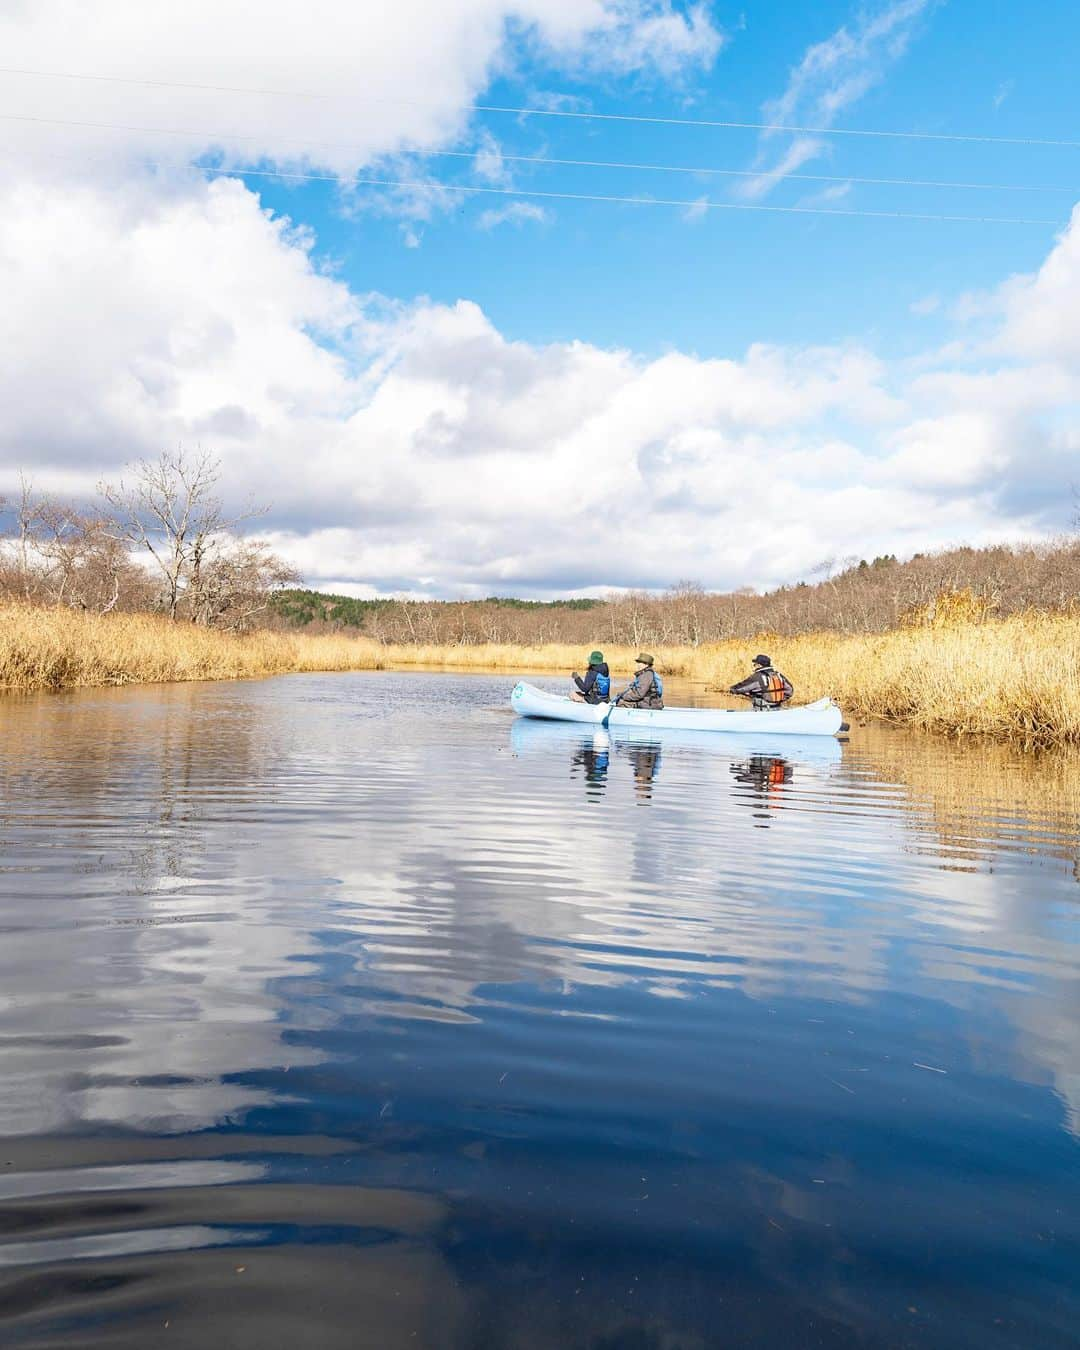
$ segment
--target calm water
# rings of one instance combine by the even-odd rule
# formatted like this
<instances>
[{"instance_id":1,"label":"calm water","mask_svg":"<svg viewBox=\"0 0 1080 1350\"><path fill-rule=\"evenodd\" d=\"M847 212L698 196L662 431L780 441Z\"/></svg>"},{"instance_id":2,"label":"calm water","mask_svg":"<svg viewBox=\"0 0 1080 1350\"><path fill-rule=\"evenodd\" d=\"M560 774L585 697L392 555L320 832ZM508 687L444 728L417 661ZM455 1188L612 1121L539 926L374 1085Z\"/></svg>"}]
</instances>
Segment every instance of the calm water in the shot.
<instances>
[{"instance_id":1,"label":"calm water","mask_svg":"<svg viewBox=\"0 0 1080 1350\"><path fill-rule=\"evenodd\" d=\"M1080 1344L1080 901L1076 763L856 728L849 743L752 744L691 735L649 743L512 720L505 706L510 680L440 675L360 675L85 693L0 703L0 1342L6 1347L444 1347L448 1350L700 1350L709 1347L1062 1347Z\"/></svg>"}]
</instances>

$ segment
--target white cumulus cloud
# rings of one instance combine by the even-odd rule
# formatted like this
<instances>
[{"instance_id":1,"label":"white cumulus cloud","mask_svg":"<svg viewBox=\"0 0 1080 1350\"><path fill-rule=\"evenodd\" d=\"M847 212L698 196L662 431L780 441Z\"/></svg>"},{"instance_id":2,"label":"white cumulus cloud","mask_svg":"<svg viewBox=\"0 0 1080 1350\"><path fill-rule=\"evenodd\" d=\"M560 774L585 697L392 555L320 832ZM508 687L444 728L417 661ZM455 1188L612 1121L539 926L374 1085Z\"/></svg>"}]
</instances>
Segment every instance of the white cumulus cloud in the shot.
<instances>
[{"instance_id":1,"label":"white cumulus cloud","mask_svg":"<svg viewBox=\"0 0 1080 1350\"><path fill-rule=\"evenodd\" d=\"M68 0L34 0L33 4L0 7L0 49L7 70L39 73L5 73L5 145L9 157L61 154L60 172L69 177L88 156L147 157L181 163L216 150L228 164L264 161L353 171L383 155L441 147L460 134L469 121L469 107L494 73L509 70L520 49L563 67L668 78L710 64L723 41L703 4L679 11L667 0L396 0L393 5L343 4L338 0L309 0L302 10L284 0L264 0L256 12L235 0L190 0L179 7L129 0L78 6ZM80 78L47 78L41 72Z\"/></svg>"},{"instance_id":2,"label":"white cumulus cloud","mask_svg":"<svg viewBox=\"0 0 1080 1350\"><path fill-rule=\"evenodd\" d=\"M161 7L121 2L90 8L44 0L2 12L0 34L10 65L208 86L198 89L10 77L18 114L179 128L168 166L148 168L163 139L146 132L72 134L77 164L25 123L0 166L0 487L10 493L24 467L44 489L85 494L131 459L175 444L201 445L221 455L232 493L272 502L271 537L316 582L370 592L545 593L670 584L689 575L715 587L796 579L824 555L899 551L1063 525L1080 374L1080 224L1066 231L1036 275L1015 278L973 304L953 347L890 366L860 342L805 348L756 345L726 360L673 351L656 358L571 340L540 345L509 340L466 295L450 306L376 295L377 277L356 293L322 266L310 231L264 209L255 190L234 178L207 179L189 161L217 146L224 155L348 168L413 147L431 149L458 135L484 82L524 44L566 63L686 70L712 59L721 39L703 9L650 0L409 0L373 13L315 0L297 25L294 8L268 2L255 26L238 6L195 1L171 14L165 43ZM439 208L432 188L391 203L413 243ZM912 0L880 34L881 51L891 52L921 8ZM535 209L520 203L487 222L535 220ZM483 173L503 174L497 143L484 143ZM229 92L255 86L303 92L304 98ZM839 78L855 66L816 60Z\"/></svg>"},{"instance_id":3,"label":"white cumulus cloud","mask_svg":"<svg viewBox=\"0 0 1080 1350\"><path fill-rule=\"evenodd\" d=\"M928 360L892 368L858 343L814 349L755 345L738 359L704 359L675 351L654 359L574 341L538 345L506 339L474 303L403 305L355 293L319 269L310 234L263 210L256 195L239 181L192 178L163 195L151 184L61 190L48 184L0 189L0 491L11 490L22 466L44 487L86 492L129 459L167 445L200 443L221 453L233 492L274 502L267 528L313 582L394 591L478 594L497 589L536 593L670 584L689 574L715 586L777 582L804 574L825 553L895 552L1064 524L1080 371L1080 351L1062 339L1078 311L1077 226L1064 235L1037 275L1009 280L993 299L999 328L979 349L979 365Z\"/></svg>"}]
</instances>

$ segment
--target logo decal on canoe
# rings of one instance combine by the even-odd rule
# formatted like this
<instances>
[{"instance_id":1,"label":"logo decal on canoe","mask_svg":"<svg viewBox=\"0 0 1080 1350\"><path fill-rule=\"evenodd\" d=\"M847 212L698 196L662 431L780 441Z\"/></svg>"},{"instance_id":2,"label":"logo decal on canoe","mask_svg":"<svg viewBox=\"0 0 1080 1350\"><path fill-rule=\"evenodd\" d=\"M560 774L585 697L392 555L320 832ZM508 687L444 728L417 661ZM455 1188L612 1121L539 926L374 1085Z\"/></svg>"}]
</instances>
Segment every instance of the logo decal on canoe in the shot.
<instances>
[{"instance_id":1,"label":"logo decal on canoe","mask_svg":"<svg viewBox=\"0 0 1080 1350\"><path fill-rule=\"evenodd\" d=\"M512 692L512 698L520 698L524 691L524 685L519 682L514 688Z\"/></svg>"}]
</instances>

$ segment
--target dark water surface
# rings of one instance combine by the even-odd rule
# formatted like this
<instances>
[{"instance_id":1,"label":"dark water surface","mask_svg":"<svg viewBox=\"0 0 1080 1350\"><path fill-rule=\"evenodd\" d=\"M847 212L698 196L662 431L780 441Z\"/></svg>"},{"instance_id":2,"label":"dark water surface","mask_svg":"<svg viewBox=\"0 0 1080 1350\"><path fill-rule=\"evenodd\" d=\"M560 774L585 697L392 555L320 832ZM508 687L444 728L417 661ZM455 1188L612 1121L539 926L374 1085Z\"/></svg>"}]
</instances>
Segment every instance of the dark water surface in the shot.
<instances>
[{"instance_id":1,"label":"dark water surface","mask_svg":"<svg viewBox=\"0 0 1080 1350\"><path fill-rule=\"evenodd\" d=\"M796 741L783 752L722 737L685 736L648 743L510 719L507 679L438 675L358 675L83 693L0 703L0 1344L6 1347L443 1348L447 1350L699 1350L703 1347L1075 1347L1080 1341L1080 929L1076 762L864 729L846 743Z\"/></svg>"}]
</instances>

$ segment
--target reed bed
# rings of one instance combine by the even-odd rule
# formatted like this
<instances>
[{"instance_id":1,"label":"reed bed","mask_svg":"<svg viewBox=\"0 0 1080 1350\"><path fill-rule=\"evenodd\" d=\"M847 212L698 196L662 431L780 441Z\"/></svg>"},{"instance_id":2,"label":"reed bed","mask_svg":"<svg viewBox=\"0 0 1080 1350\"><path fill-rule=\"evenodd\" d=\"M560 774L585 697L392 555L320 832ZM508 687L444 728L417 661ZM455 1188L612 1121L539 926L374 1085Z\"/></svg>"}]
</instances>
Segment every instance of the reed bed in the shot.
<instances>
[{"instance_id":1,"label":"reed bed","mask_svg":"<svg viewBox=\"0 0 1080 1350\"><path fill-rule=\"evenodd\" d=\"M821 632L784 639L775 635L654 651L659 671L697 681L720 692L748 671L753 654L765 649L795 684L799 703L831 694L851 717L878 717L936 732L1014 738L1035 745L1080 744L1080 615L1029 611L1002 619L961 617L943 626L914 626L881 634L849 635ZM10 604L0 608L0 688L24 690L161 681L244 678L300 671L369 670L416 667L503 672L567 672L581 668L588 656L579 646L482 644L454 646L382 645L367 639L267 632L236 636L140 614L103 616ZM604 646L605 655L617 679L631 672L636 648Z\"/></svg>"},{"instance_id":2,"label":"reed bed","mask_svg":"<svg viewBox=\"0 0 1080 1350\"><path fill-rule=\"evenodd\" d=\"M941 627L915 627L882 634L840 637L830 634L811 634L774 646L773 654L805 698L832 695L850 716L882 718L913 727L956 735L975 734L1017 739L1033 745L1080 744L1080 616L1032 612L997 620L958 623Z\"/></svg>"},{"instance_id":3,"label":"reed bed","mask_svg":"<svg viewBox=\"0 0 1080 1350\"><path fill-rule=\"evenodd\" d=\"M94 615L65 609L9 605L0 607L0 688L24 691L118 684L249 678L292 672L383 668L386 663L379 645L362 639L333 636L314 637L268 632L234 635L143 614Z\"/></svg>"}]
</instances>

